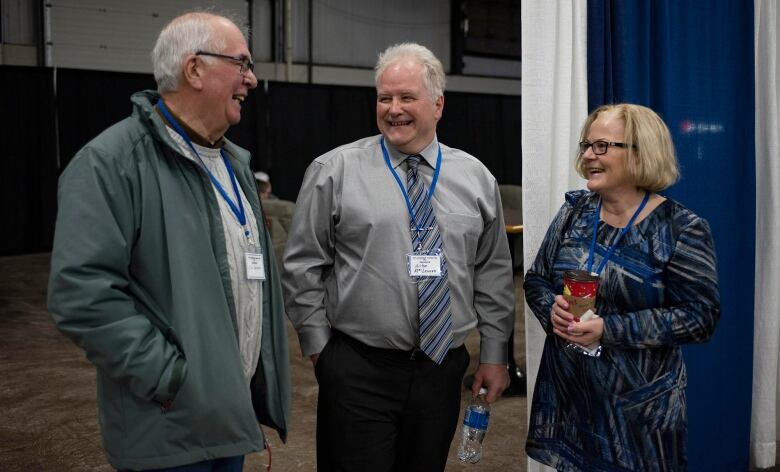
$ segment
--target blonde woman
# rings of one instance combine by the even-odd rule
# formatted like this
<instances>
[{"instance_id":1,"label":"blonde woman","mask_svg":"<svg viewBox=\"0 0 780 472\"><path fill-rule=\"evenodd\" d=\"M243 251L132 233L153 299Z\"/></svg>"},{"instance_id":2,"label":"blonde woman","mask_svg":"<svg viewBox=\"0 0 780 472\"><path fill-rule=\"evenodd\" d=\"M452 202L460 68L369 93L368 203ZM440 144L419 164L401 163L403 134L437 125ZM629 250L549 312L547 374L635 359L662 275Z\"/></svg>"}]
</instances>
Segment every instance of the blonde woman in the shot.
<instances>
[{"instance_id":1,"label":"blonde woman","mask_svg":"<svg viewBox=\"0 0 780 472\"><path fill-rule=\"evenodd\" d=\"M714 246L708 223L677 202L658 194L677 180L679 171L669 130L655 112L637 104L604 105L589 115L583 127L575 165L587 182L587 189L567 193L565 202L550 226L535 261L525 277L525 298L547 334L533 399L526 451L530 457L563 471L683 470L687 469L686 442L687 427L685 394L686 374L680 344L706 342L714 332L720 311ZM598 285L594 318L578 320L563 295L563 273L572 270L583 270L597 277Z\"/></svg>"}]
</instances>

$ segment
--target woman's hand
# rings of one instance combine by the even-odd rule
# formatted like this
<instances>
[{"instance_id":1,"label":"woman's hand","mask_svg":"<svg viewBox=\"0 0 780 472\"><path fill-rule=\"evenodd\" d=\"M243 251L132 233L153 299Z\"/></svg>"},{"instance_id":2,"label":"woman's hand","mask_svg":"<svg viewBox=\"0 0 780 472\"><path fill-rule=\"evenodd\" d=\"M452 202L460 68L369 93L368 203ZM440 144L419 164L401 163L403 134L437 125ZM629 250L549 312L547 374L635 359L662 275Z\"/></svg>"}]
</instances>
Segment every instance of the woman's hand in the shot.
<instances>
[{"instance_id":1,"label":"woman's hand","mask_svg":"<svg viewBox=\"0 0 780 472\"><path fill-rule=\"evenodd\" d=\"M567 311L569 307L568 303L562 295L557 295L551 313L551 320L553 328L553 332L561 338L584 346L588 346L600 341L603 334L603 319L599 318L594 318L587 321L574 322L574 317L571 313Z\"/></svg>"},{"instance_id":2,"label":"woman's hand","mask_svg":"<svg viewBox=\"0 0 780 472\"><path fill-rule=\"evenodd\" d=\"M566 331L570 323L574 322L574 315L567 311L569 307L568 303L562 295L555 295L555 302L552 307L551 314L551 321L554 332L556 331Z\"/></svg>"}]
</instances>

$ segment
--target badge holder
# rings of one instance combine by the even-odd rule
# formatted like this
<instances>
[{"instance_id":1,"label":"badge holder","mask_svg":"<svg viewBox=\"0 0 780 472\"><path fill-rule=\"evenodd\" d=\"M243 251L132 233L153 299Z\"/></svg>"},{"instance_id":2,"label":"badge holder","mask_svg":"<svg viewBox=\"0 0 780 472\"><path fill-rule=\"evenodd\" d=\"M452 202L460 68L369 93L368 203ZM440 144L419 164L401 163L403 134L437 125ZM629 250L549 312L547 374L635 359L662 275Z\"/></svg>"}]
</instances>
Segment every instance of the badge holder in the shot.
<instances>
[{"instance_id":1,"label":"badge holder","mask_svg":"<svg viewBox=\"0 0 780 472\"><path fill-rule=\"evenodd\" d=\"M441 249L422 250L419 235L415 240L415 245L418 250L406 254L407 266L407 271L409 275L415 283L426 278L435 278L442 277L444 270L444 255ZM419 230L413 228L412 231L416 233L433 230L433 228L424 228Z\"/></svg>"},{"instance_id":2,"label":"badge holder","mask_svg":"<svg viewBox=\"0 0 780 472\"><path fill-rule=\"evenodd\" d=\"M248 246L245 252L245 271L247 280L252 281L256 280L260 281L264 281L266 278L264 258L261 247L257 244L256 244L250 233L247 229L245 232L248 240Z\"/></svg>"},{"instance_id":3,"label":"badge holder","mask_svg":"<svg viewBox=\"0 0 780 472\"><path fill-rule=\"evenodd\" d=\"M435 278L442 277L444 267L443 266L444 256L440 249L425 251L416 251L407 254L407 268L409 276L416 282L422 279L429 278Z\"/></svg>"}]
</instances>

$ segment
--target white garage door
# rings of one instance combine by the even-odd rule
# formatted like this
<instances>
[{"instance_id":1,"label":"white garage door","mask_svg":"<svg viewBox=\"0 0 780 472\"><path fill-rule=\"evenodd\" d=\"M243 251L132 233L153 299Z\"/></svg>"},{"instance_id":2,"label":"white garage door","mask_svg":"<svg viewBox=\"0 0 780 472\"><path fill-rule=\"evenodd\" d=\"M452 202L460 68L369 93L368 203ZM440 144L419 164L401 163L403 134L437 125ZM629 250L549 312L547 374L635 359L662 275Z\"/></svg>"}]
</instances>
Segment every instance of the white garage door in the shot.
<instances>
[{"instance_id":1,"label":"white garage door","mask_svg":"<svg viewBox=\"0 0 780 472\"><path fill-rule=\"evenodd\" d=\"M60 67L150 73L152 69L149 54L162 27L177 15L193 8L193 1L177 0L51 0L46 3L44 14L47 44L47 65ZM246 22L248 8L246 0L219 0L219 11L231 13Z\"/></svg>"}]
</instances>

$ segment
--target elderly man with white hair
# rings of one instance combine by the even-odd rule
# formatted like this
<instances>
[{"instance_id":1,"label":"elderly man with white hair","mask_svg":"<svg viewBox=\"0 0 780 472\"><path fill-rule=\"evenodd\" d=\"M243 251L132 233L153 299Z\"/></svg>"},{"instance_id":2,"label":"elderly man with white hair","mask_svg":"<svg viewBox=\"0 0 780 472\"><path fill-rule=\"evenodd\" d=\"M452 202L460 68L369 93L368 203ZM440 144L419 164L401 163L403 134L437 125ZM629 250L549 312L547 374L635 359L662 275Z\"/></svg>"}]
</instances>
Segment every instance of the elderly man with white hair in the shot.
<instances>
[{"instance_id":1,"label":"elderly man with white hair","mask_svg":"<svg viewBox=\"0 0 780 472\"><path fill-rule=\"evenodd\" d=\"M147 91L132 95L133 115L104 131L78 152L59 180L59 205L49 287L49 308L59 329L77 343L97 369L99 419L106 452L111 465L120 470L233 471L243 468L244 455L265 447L260 422L277 430L284 441L290 416L289 362L278 273L249 162L250 154L224 138L227 129L240 121L243 102L257 83L245 37L234 21L214 13L192 12L173 19L160 33L151 56L159 92Z\"/></svg>"},{"instance_id":2,"label":"elderly man with white hair","mask_svg":"<svg viewBox=\"0 0 780 472\"><path fill-rule=\"evenodd\" d=\"M497 181L475 157L439 142L435 131L444 108L444 74L441 63L426 47L406 42L386 49L380 56L376 67L376 117L380 134L339 147L317 158L307 169L284 254L284 283L287 312L298 332L304 356L311 356L319 384L317 445L318 471L443 471L459 414L461 381L470 357L463 344L468 332L476 326L481 336L480 363L472 387L474 395L485 386L489 402L499 397L509 382L506 364L508 339L514 320L514 296L511 265Z\"/></svg>"}]
</instances>

